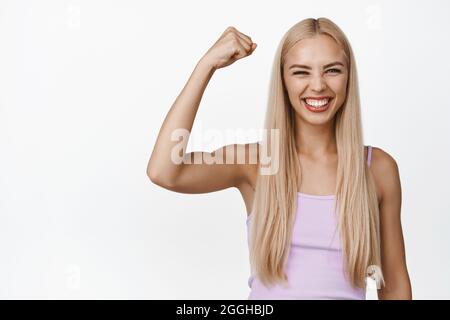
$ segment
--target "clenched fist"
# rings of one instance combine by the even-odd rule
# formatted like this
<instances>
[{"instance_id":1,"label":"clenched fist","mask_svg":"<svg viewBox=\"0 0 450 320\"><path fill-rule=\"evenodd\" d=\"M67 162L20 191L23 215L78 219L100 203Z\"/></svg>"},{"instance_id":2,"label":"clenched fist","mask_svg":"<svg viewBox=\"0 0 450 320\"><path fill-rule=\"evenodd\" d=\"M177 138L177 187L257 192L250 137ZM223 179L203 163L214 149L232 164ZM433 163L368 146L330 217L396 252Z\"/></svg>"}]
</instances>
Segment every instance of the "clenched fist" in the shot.
<instances>
[{"instance_id":1,"label":"clenched fist","mask_svg":"<svg viewBox=\"0 0 450 320\"><path fill-rule=\"evenodd\" d=\"M252 42L250 37L240 32L235 27L229 26L220 37L201 59L207 63L215 69L219 69L228 66L236 61L253 53L256 48L257 44Z\"/></svg>"}]
</instances>

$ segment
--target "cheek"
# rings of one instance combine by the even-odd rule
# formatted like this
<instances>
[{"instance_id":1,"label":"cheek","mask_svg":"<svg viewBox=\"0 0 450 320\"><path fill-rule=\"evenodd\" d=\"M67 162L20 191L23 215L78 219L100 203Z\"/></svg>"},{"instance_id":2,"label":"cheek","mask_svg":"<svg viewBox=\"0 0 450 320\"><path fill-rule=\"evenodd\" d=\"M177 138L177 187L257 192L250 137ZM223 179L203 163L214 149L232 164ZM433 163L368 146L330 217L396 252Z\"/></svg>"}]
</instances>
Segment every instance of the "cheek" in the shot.
<instances>
[{"instance_id":1,"label":"cheek","mask_svg":"<svg viewBox=\"0 0 450 320\"><path fill-rule=\"evenodd\" d=\"M337 78L329 79L328 84L329 88L341 99L343 99L345 97L346 93L347 82L346 78L342 77L335 77Z\"/></svg>"},{"instance_id":2,"label":"cheek","mask_svg":"<svg viewBox=\"0 0 450 320\"><path fill-rule=\"evenodd\" d=\"M292 98L297 97L302 94L305 90L308 84L307 81L300 79L293 79L293 78L287 81L286 84L286 86L289 93L289 96Z\"/></svg>"}]
</instances>

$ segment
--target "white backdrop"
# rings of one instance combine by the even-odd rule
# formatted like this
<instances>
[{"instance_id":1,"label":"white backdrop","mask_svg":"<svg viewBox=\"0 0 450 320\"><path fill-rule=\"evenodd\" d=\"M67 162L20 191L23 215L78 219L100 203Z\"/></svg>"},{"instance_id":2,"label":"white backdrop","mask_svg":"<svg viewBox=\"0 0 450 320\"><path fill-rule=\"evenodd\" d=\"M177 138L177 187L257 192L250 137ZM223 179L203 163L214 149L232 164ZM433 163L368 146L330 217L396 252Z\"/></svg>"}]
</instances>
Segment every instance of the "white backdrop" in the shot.
<instances>
[{"instance_id":1,"label":"white backdrop","mask_svg":"<svg viewBox=\"0 0 450 320\"><path fill-rule=\"evenodd\" d=\"M329 17L342 28L352 44L359 72L365 144L379 147L391 154L399 165L403 192L402 217L407 259L414 299L450 299L450 269L449 139L450 101L448 88L450 48L448 38L450 5L448 1L244 1L201 1L35 1L2 1L0 8L0 298L119 299L246 299L249 292L247 284L249 272L245 205L237 189L194 195L175 193L153 185L146 175L146 166L163 119L201 57L230 24L251 37L259 45L252 55L216 72L204 93L192 134L200 130L259 129L263 124L271 65L279 41L290 26L307 17ZM199 146L209 150L223 143L215 140ZM237 141L243 143L257 141L240 134Z\"/></svg>"}]
</instances>

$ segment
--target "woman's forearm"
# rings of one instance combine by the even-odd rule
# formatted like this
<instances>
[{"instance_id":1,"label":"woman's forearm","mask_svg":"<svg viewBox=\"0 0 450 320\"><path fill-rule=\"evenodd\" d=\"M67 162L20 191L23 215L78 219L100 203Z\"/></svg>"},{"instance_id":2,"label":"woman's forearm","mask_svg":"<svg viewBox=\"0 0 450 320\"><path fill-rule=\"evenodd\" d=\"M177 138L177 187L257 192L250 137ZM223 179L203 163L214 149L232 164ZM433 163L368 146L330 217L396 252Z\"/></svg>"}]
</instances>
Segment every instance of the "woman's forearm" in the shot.
<instances>
[{"instance_id":1,"label":"woman's forearm","mask_svg":"<svg viewBox=\"0 0 450 320\"><path fill-rule=\"evenodd\" d=\"M171 156L172 150L175 145L181 143L178 141L172 141L171 135L174 130L179 129L185 129L190 132L203 94L215 70L214 67L205 60L201 59L197 64L189 79L171 107L167 114L159 132L158 136L147 167L147 174L153 181L174 181L182 166L171 160ZM188 139L183 139L183 154L179 157L184 157Z\"/></svg>"}]
</instances>

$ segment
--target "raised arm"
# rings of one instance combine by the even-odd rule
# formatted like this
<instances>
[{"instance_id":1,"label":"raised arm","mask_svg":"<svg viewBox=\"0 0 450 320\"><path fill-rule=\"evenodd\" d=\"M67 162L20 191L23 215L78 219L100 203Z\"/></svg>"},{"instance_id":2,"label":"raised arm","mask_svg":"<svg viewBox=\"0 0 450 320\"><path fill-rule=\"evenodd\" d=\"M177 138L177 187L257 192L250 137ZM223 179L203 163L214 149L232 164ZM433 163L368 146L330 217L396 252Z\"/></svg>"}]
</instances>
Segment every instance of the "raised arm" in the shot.
<instances>
[{"instance_id":1,"label":"raised arm","mask_svg":"<svg viewBox=\"0 0 450 320\"><path fill-rule=\"evenodd\" d=\"M186 193L201 193L215 191L238 185L246 179L246 168L244 164L236 164L236 160L229 164L230 159L237 160L237 151L245 147L241 145L232 145L226 150L227 145L211 153L199 152L185 153L188 140L199 105L205 89L215 71L251 54L255 50L256 46L251 39L234 28L229 26L197 64L194 70L183 89L171 107L163 123L158 136L147 167L147 174L151 181L160 186L174 191ZM211 164L213 158L219 159L218 163ZM231 149L235 149L235 155L230 154ZM173 134L182 140L174 140ZM197 162L199 155L203 161ZM184 132L188 135L180 136Z\"/></svg>"}]
</instances>

